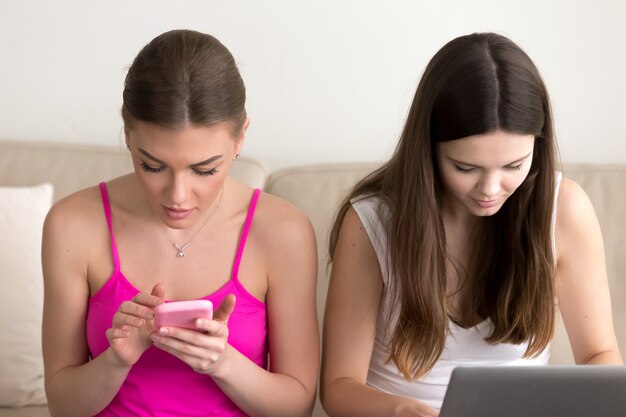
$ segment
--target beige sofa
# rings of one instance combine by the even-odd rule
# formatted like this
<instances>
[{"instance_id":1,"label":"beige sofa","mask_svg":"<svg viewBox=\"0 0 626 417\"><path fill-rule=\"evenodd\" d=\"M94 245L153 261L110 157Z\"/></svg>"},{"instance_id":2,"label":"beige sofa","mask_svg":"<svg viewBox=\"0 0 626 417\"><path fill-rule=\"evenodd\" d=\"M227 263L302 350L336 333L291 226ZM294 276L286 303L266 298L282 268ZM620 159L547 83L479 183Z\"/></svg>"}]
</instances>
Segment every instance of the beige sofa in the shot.
<instances>
[{"instance_id":1,"label":"beige sofa","mask_svg":"<svg viewBox=\"0 0 626 417\"><path fill-rule=\"evenodd\" d=\"M31 271L28 276L0 276L0 294L7 293L12 298L6 303L13 306L11 312L0 304L0 325L8 326L24 319L22 313L30 312L29 333L17 336L31 339L30 350L15 346L24 346L24 340L10 341L6 329L0 327L0 417L48 416L43 393L41 354L39 343L41 300L40 272L37 265L36 273ZM252 160L241 158L233 167L232 175L239 180L292 202L309 216L317 233L319 255L318 298L318 311L321 324L328 280L327 257L327 243L330 223L340 197L360 178L376 166L370 163L330 164L296 167L268 174L260 164ZM130 171L131 166L128 154L123 149L7 142L0 142L0 198L3 186L30 186L47 181L54 186L54 201L79 189ZM615 325L621 349L626 352L626 191L626 164L618 166L588 165L565 165L563 173L579 182L587 191L593 202L603 230ZM551 362L555 364L573 363L566 335L560 325L552 347ZM39 263L38 249L34 247L30 253L17 252L17 256L23 256L32 263ZM325 415L318 403L314 413L316 417ZM10 314L11 320L2 320L2 314ZM0 262L16 262L3 258L0 252ZM11 367L10 375L2 366ZM17 239L21 239L21 233L14 233ZM21 285L31 280L30 286ZM19 396L19 402L10 398ZM4 240L8 236L3 229Z\"/></svg>"}]
</instances>

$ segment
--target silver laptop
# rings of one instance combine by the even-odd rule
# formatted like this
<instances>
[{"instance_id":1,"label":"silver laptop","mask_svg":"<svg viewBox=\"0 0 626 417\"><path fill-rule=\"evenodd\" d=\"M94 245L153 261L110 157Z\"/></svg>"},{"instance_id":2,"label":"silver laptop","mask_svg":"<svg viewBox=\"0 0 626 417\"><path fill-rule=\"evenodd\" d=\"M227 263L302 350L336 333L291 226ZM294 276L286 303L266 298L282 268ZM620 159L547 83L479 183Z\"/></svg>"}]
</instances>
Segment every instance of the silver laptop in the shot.
<instances>
[{"instance_id":1,"label":"silver laptop","mask_svg":"<svg viewBox=\"0 0 626 417\"><path fill-rule=\"evenodd\" d=\"M588 366L493 366L457 367L453 371L440 412L440 417L626 417L626 366Z\"/></svg>"}]
</instances>

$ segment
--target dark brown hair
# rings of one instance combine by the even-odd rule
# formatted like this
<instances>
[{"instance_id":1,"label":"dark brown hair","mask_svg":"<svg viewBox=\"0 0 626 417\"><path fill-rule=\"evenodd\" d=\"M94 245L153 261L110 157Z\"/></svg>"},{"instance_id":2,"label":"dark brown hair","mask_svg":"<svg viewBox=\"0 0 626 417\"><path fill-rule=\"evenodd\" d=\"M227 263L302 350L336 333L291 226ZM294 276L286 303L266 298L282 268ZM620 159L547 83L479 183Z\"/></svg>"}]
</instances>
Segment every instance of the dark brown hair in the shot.
<instances>
[{"instance_id":1,"label":"dark brown hair","mask_svg":"<svg viewBox=\"0 0 626 417\"><path fill-rule=\"evenodd\" d=\"M131 128L134 121L140 121L153 123L166 128L178 129L188 124L196 126L216 124L222 122L231 122L233 126L233 134L239 132L246 118L245 103L245 87L233 57L226 47L212 36L191 30L172 30L156 37L142 49L132 63L125 80L123 98L122 115L126 129Z\"/></svg>"},{"instance_id":2,"label":"dark brown hair","mask_svg":"<svg viewBox=\"0 0 626 417\"><path fill-rule=\"evenodd\" d=\"M332 260L343 219L352 199L374 195L380 197L389 208L389 220L386 224L388 259L398 317L390 340L389 355L407 379L422 376L432 368L442 353L447 335L450 313L446 293L446 238L441 214L443 190L436 158L436 143L499 130L519 134L533 134L536 139L530 172L522 184L495 215L479 219L476 246L467 269L471 313L492 321L495 326L487 341L491 343L529 343L525 357L536 356L546 348L553 335L555 306L555 273L551 233L551 219L554 201L556 148L548 93L537 69L526 54L510 40L497 34L483 33L458 37L447 44L430 60L419 84L395 153L388 162L361 181L342 204L330 237L330 254Z\"/></svg>"}]
</instances>

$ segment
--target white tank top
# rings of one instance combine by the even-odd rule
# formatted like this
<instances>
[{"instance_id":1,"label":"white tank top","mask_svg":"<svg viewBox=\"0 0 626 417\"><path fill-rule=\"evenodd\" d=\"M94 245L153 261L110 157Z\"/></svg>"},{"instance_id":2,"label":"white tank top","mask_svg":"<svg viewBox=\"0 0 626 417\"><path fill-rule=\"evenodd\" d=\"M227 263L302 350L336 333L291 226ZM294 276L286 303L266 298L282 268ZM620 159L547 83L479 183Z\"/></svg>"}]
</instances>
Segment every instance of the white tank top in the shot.
<instances>
[{"instance_id":1,"label":"white tank top","mask_svg":"<svg viewBox=\"0 0 626 417\"><path fill-rule=\"evenodd\" d=\"M392 303L392 286L394 281L390 279L387 258L387 240L383 225L389 216L387 208L377 196L360 199L353 199L352 205L364 226L374 248L380 265L383 282L383 292L377 320L375 339L367 379L367 384L386 393L414 398L436 409L440 409L452 371L458 365L546 365L549 358L549 347L536 357L524 360L523 355L527 348L527 344L515 345L506 343L494 345L488 344L485 340L491 333L493 326L490 320L486 320L470 328L463 328L449 320L449 331L442 354L431 371L420 379L409 381L405 380L393 361L388 361L388 342L397 317L397 312L389 317L389 309ZM552 219L552 239L554 251L554 231L556 203ZM561 174L557 173L555 200L560 184ZM386 326L391 316L392 325ZM389 327L389 332L384 331Z\"/></svg>"}]
</instances>

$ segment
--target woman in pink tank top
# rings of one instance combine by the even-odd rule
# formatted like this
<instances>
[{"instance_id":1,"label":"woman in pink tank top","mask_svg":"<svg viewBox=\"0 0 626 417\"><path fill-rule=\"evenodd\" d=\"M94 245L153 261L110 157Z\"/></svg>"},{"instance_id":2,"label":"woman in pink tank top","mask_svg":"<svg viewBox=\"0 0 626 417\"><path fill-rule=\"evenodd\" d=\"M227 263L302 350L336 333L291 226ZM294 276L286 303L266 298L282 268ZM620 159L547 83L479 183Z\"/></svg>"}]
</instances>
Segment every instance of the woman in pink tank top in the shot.
<instances>
[{"instance_id":1,"label":"woman in pink tank top","mask_svg":"<svg viewBox=\"0 0 626 417\"><path fill-rule=\"evenodd\" d=\"M134 172L71 195L53 206L44 225L43 259L45 290L43 337L46 391L52 416L305 416L311 413L316 390L319 349L315 304L316 254L314 233L307 218L287 203L228 177L228 172L241 151L248 126L244 85L231 53L214 37L194 31L176 30L159 35L141 50L130 68L124 84L122 113L127 148L133 161ZM210 300L214 307L213 317L193 320L194 329L155 324L155 307L179 300Z\"/></svg>"}]
</instances>

